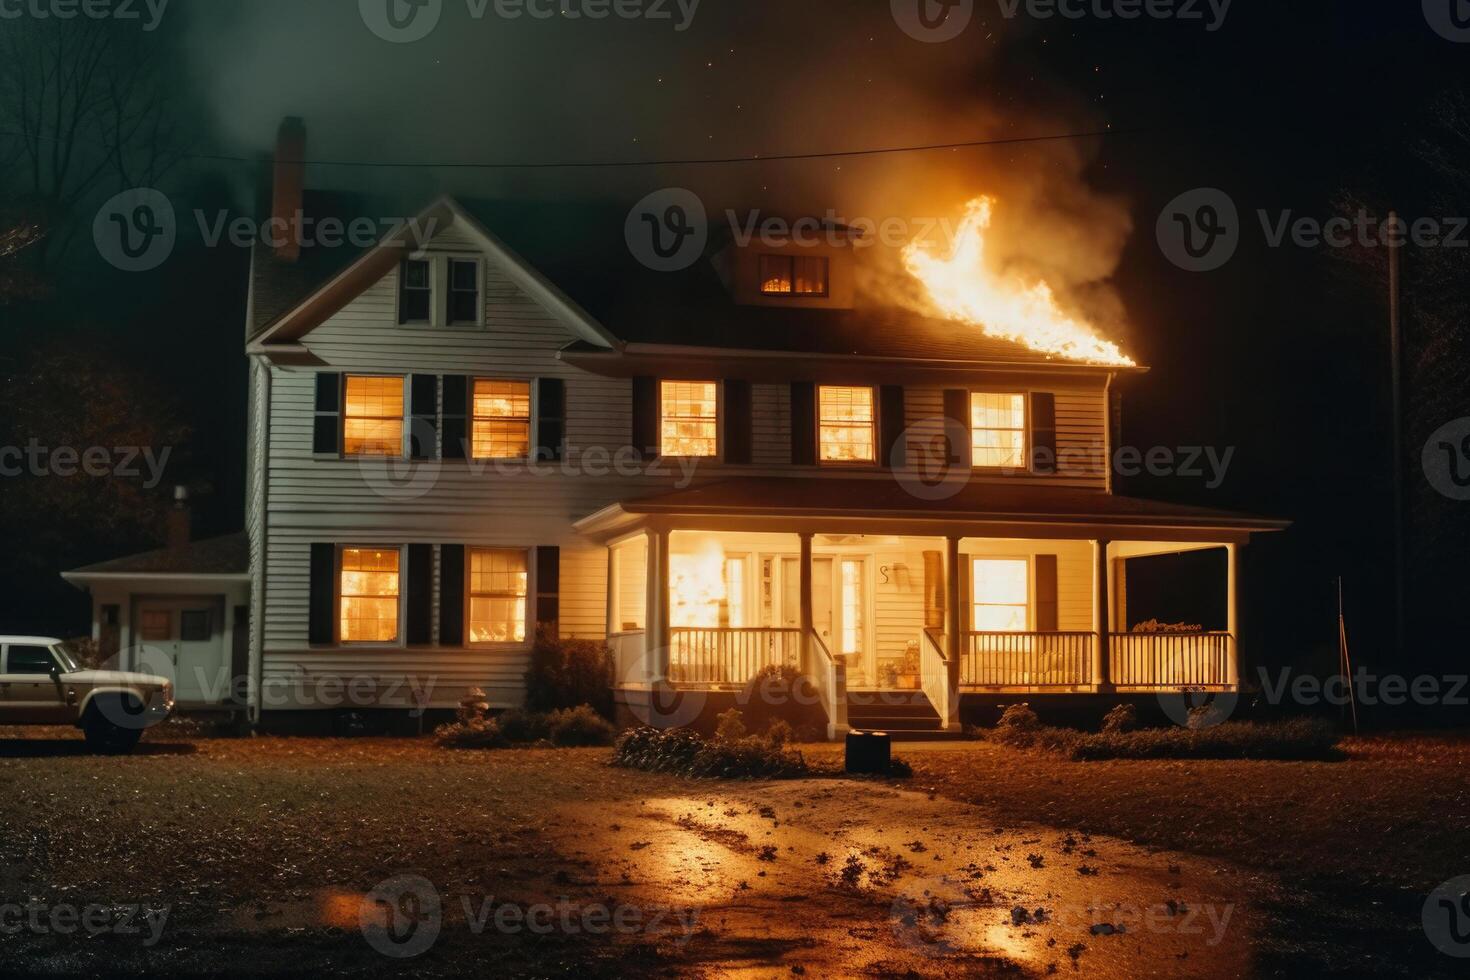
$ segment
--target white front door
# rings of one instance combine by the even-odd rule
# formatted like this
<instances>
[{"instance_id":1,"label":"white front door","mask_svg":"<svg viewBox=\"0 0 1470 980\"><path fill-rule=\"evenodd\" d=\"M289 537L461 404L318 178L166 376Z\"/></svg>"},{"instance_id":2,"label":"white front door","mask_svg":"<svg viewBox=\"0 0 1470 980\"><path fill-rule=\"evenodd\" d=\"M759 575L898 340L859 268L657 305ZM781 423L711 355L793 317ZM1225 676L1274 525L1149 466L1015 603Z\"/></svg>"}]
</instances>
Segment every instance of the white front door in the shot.
<instances>
[{"instance_id":1,"label":"white front door","mask_svg":"<svg viewBox=\"0 0 1470 980\"><path fill-rule=\"evenodd\" d=\"M819 556L813 556L812 581L813 623L816 632L830 653L845 660L848 668L848 687L862 687L872 684L872 631L868 619L868 596L867 573L869 562L865 556ZM780 596L772 624L795 629L800 626L800 574L799 557L783 557L781 561L781 587L771 592Z\"/></svg>"},{"instance_id":2,"label":"white front door","mask_svg":"<svg viewBox=\"0 0 1470 980\"><path fill-rule=\"evenodd\" d=\"M221 601L205 597L198 599L152 599L139 601L136 617L137 643L134 669L167 677L173 681L176 701L182 704L218 703L227 699L232 688L228 674Z\"/></svg>"}]
</instances>

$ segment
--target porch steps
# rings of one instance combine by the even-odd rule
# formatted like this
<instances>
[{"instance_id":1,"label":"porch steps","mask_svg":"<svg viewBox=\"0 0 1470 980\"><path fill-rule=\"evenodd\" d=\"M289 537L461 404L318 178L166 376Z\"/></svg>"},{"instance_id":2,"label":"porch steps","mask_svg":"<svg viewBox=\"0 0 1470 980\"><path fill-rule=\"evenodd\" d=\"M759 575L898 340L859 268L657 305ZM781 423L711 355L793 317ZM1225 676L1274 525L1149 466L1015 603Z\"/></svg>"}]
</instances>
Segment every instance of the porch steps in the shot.
<instances>
[{"instance_id":1,"label":"porch steps","mask_svg":"<svg viewBox=\"0 0 1470 980\"><path fill-rule=\"evenodd\" d=\"M942 730L940 715L921 692L904 690L900 691L855 691L848 694L848 725L853 730L886 732L896 741L918 741L941 740L964 737L960 734Z\"/></svg>"}]
</instances>

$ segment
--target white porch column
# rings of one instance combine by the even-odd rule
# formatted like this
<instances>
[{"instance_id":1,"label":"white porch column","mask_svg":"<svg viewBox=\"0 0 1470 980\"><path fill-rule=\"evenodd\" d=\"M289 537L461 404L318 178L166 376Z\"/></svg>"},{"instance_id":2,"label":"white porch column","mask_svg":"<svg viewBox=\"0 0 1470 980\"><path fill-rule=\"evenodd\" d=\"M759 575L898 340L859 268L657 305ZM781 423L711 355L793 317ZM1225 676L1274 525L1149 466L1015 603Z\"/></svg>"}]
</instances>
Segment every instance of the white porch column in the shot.
<instances>
[{"instance_id":1,"label":"white porch column","mask_svg":"<svg viewBox=\"0 0 1470 980\"><path fill-rule=\"evenodd\" d=\"M1112 688L1109 653L1111 600L1110 591L1110 581L1109 540L1094 540L1092 544L1094 561L1093 576L1093 625L1094 639L1093 664L1093 683L1100 692Z\"/></svg>"},{"instance_id":2,"label":"white porch column","mask_svg":"<svg viewBox=\"0 0 1470 980\"><path fill-rule=\"evenodd\" d=\"M669 531L651 529L647 531L645 635L645 663L650 683L657 685L668 682L670 664L671 644L668 609L669 575Z\"/></svg>"},{"instance_id":3,"label":"white porch column","mask_svg":"<svg viewBox=\"0 0 1470 980\"><path fill-rule=\"evenodd\" d=\"M812 639L814 631L813 566L813 533L801 532L799 536L799 600L800 634L799 643L801 671L808 676L814 675L818 665L814 664L814 651L812 647Z\"/></svg>"},{"instance_id":4,"label":"white porch column","mask_svg":"<svg viewBox=\"0 0 1470 980\"><path fill-rule=\"evenodd\" d=\"M1227 645L1227 681L1238 687L1240 682L1239 665L1239 601L1240 547L1237 543L1226 544L1227 560L1227 631L1230 635Z\"/></svg>"},{"instance_id":5,"label":"white porch column","mask_svg":"<svg viewBox=\"0 0 1470 980\"><path fill-rule=\"evenodd\" d=\"M961 632L962 619L961 600L961 576L963 572L960 550L961 541L959 537L950 536L946 538L945 619L946 654L948 660L949 690L958 693L961 680L961 661L964 649L965 638Z\"/></svg>"}]
</instances>

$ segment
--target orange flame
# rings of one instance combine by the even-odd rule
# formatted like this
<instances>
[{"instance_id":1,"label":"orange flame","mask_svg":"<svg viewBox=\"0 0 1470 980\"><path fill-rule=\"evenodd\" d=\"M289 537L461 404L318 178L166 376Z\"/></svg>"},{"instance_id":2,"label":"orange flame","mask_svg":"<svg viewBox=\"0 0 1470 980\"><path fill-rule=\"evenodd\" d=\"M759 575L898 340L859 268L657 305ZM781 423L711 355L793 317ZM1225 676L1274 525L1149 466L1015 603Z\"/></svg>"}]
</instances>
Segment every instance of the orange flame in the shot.
<instances>
[{"instance_id":1,"label":"orange flame","mask_svg":"<svg viewBox=\"0 0 1470 980\"><path fill-rule=\"evenodd\" d=\"M721 606L726 598L725 561L724 551L717 541L707 540L701 543L697 552L690 554L674 554L670 556L670 624L676 627L719 627L721 623Z\"/></svg>"},{"instance_id":2,"label":"orange flame","mask_svg":"<svg viewBox=\"0 0 1470 980\"><path fill-rule=\"evenodd\" d=\"M985 261L986 232L991 224L994 200L984 195L969 202L949 256L940 258L931 245L915 240L905 247L903 257L907 270L925 286L931 301L944 316L977 325L988 336L1016 342L1037 351L1086 362L1124 366L1135 364L1115 344L1100 337L1093 326L1062 311L1049 285L1044 280L1029 284L994 272Z\"/></svg>"}]
</instances>

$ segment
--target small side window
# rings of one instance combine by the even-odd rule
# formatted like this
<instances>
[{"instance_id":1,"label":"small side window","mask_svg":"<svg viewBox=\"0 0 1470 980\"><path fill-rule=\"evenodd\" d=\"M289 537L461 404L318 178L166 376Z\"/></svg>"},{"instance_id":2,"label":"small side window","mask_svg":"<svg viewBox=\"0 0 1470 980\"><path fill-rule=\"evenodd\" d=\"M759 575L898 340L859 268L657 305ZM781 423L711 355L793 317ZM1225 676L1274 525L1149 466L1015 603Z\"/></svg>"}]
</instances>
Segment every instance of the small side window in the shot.
<instances>
[{"instance_id":1,"label":"small side window","mask_svg":"<svg viewBox=\"0 0 1470 980\"><path fill-rule=\"evenodd\" d=\"M448 323L452 325L478 324L480 316L479 262L475 260L453 259L449 261L449 288Z\"/></svg>"},{"instance_id":2,"label":"small side window","mask_svg":"<svg viewBox=\"0 0 1470 980\"><path fill-rule=\"evenodd\" d=\"M432 282L430 261L424 259L407 259L402 264L400 275L399 323L428 323L431 318L432 296Z\"/></svg>"},{"instance_id":3,"label":"small side window","mask_svg":"<svg viewBox=\"0 0 1470 980\"><path fill-rule=\"evenodd\" d=\"M182 640L190 642L208 642L212 636L212 618L208 610L190 610L181 612L180 632Z\"/></svg>"},{"instance_id":4,"label":"small side window","mask_svg":"<svg viewBox=\"0 0 1470 980\"><path fill-rule=\"evenodd\" d=\"M50 651L47 647L39 646L13 645L8 648L8 658L6 673L13 675L47 675L53 670L54 662Z\"/></svg>"}]
</instances>

